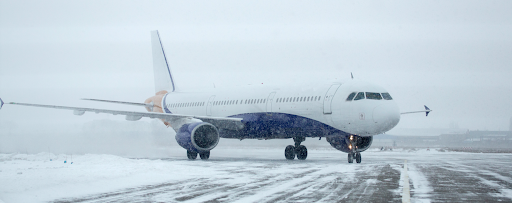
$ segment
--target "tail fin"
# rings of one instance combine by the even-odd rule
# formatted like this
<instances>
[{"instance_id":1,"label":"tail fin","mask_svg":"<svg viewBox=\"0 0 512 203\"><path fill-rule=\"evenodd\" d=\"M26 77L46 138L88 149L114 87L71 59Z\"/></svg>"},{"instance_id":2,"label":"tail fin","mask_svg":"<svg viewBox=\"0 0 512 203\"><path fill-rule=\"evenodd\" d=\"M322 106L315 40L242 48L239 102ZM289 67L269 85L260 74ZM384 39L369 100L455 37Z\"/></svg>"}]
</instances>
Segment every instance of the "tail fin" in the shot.
<instances>
[{"instance_id":1,"label":"tail fin","mask_svg":"<svg viewBox=\"0 0 512 203\"><path fill-rule=\"evenodd\" d=\"M152 50L155 86L155 93L157 93L164 90L168 92L172 92L176 91L176 87L169 67L165 54L159 35L158 30L151 31Z\"/></svg>"}]
</instances>

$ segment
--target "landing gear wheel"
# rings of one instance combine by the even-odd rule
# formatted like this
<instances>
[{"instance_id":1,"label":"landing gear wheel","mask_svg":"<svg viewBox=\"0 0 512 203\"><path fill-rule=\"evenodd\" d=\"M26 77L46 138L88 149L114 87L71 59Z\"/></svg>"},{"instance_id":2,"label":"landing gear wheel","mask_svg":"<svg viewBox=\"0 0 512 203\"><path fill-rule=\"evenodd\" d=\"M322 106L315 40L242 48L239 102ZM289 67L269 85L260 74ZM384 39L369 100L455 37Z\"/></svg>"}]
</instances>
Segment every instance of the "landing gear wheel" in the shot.
<instances>
[{"instance_id":1,"label":"landing gear wheel","mask_svg":"<svg viewBox=\"0 0 512 203\"><path fill-rule=\"evenodd\" d=\"M355 154L356 163L361 163L361 155L359 152Z\"/></svg>"},{"instance_id":2,"label":"landing gear wheel","mask_svg":"<svg viewBox=\"0 0 512 203\"><path fill-rule=\"evenodd\" d=\"M352 153L348 153L348 163L353 163L353 158L354 158Z\"/></svg>"},{"instance_id":3,"label":"landing gear wheel","mask_svg":"<svg viewBox=\"0 0 512 203\"><path fill-rule=\"evenodd\" d=\"M192 151L187 150L187 156L189 160L195 160L197 157L197 153Z\"/></svg>"},{"instance_id":4,"label":"landing gear wheel","mask_svg":"<svg viewBox=\"0 0 512 203\"><path fill-rule=\"evenodd\" d=\"M201 159L204 160L208 160L210 155L210 151L206 151L208 152L203 152L199 153Z\"/></svg>"},{"instance_id":5,"label":"landing gear wheel","mask_svg":"<svg viewBox=\"0 0 512 203\"><path fill-rule=\"evenodd\" d=\"M307 154L307 149L304 145L300 145L300 146L296 148L296 151L297 159L301 160L305 160L307 158L308 152Z\"/></svg>"},{"instance_id":6,"label":"landing gear wheel","mask_svg":"<svg viewBox=\"0 0 512 203\"><path fill-rule=\"evenodd\" d=\"M293 160L295 157L295 147L291 145L288 145L285 149L285 156L287 160Z\"/></svg>"}]
</instances>

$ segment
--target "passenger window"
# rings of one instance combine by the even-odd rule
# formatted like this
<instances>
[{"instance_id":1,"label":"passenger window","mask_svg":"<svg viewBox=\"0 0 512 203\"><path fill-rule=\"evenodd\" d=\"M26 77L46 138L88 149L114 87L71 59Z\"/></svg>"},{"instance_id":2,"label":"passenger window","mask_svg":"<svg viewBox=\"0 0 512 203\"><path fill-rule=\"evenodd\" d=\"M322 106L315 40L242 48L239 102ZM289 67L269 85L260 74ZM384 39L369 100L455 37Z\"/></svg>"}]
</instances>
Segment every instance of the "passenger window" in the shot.
<instances>
[{"instance_id":1,"label":"passenger window","mask_svg":"<svg viewBox=\"0 0 512 203\"><path fill-rule=\"evenodd\" d=\"M353 101L351 100L355 97L356 93L357 92L353 92L350 94L349 95L346 100L347 101Z\"/></svg>"},{"instance_id":2,"label":"passenger window","mask_svg":"<svg viewBox=\"0 0 512 203\"><path fill-rule=\"evenodd\" d=\"M359 92L354 99L355 100L360 100L365 98L364 93L365 92Z\"/></svg>"},{"instance_id":3,"label":"passenger window","mask_svg":"<svg viewBox=\"0 0 512 203\"><path fill-rule=\"evenodd\" d=\"M303 101L303 97L300 97L300 100L298 101L302 102Z\"/></svg>"},{"instance_id":4,"label":"passenger window","mask_svg":"<svg viewBox=\"0 0 512 203\"><path fill-rule=\"evenodd\" d=\"M377 100L381 100L382 98L381 94L379 93L366 92L366 98L369 99Z\"/></svg>"}]
</instances>

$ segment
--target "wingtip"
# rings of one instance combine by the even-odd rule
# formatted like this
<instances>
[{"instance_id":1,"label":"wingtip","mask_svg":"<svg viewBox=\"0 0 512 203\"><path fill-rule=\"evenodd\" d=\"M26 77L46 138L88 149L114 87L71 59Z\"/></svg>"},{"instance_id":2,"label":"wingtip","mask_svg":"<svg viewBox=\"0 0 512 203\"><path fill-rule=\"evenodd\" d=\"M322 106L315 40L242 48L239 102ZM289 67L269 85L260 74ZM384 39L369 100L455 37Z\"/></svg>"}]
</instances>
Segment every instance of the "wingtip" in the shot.
<instances>
[{"instance_id":1,"label":"wingtip","mask_svg":"<svg viewBox=\"0 0 512 203\"><path fill-rule=\"evenodd\" d=\"M428 116L428 114L433 110L429 110L431 109L429 108L425 105L424 105L426 112L426 116Z\"/></svg>"}]
</instances>

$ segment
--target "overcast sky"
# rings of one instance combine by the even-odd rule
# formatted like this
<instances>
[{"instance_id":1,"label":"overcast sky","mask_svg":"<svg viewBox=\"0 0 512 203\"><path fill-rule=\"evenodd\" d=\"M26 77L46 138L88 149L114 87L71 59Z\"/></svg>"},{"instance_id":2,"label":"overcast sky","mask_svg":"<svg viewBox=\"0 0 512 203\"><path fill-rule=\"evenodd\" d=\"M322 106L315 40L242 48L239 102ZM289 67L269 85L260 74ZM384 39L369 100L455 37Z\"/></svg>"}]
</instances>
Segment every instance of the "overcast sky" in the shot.
<instances>
[{"instance_id":1,"label":"overcast sky","mask_svg":"<svg viewBox=\"0 0 512 203\"><path fill-rule=\"evenodd\" d=\"M435 111L427 117L420 114L403 116L397 128L448 128L452 122L463 128L473 130L508 130L509 120L512 115L512 1L279 1L6 1L0 0L0 97L6 101L144 111L142 108L80 101L80 97L141 102L154 94L150 37L150 30L159 30L176 81L182 90L215 86L226 87L262 83L272 85L293 85L349 79L352 71L356 79L374 82L387 89L403 111L422 110L424 103ZM123 121L123 116L104 115L87 113L81 117L73 116L71 111L58 110L6 105L0 112L0 127L4 133L7 126L37 132L51 132L59 128L81 128L84 123L104 120Z\"/></svg>"}]
</instances>

